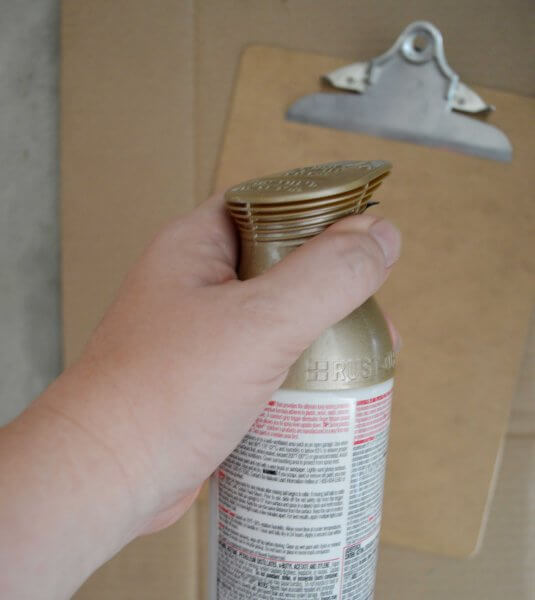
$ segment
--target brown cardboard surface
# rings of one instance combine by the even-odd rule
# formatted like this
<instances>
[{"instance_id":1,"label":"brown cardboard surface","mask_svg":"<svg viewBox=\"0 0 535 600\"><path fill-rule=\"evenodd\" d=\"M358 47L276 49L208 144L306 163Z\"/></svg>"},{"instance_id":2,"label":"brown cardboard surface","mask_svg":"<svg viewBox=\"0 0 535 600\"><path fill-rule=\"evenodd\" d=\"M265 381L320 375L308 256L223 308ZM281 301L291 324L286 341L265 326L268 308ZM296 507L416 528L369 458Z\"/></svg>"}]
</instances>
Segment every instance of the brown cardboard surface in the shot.
<instances>
[{"instance_id":1,"label":"brown cardboard surface","mask_svg":"<svg viewBox=\"0 0 535 600\"><path fill-rule=\"evenodd\" d=\"M92 0L88 2L63 2L62 15L61 123L62 269L64 356L67 364L75 359L112 298L126 270L162 223L193 206L193 53L192 2L158 1L149 6L144 2ZM76 596L89 599L162 599L172 597L197 598L196 511L194 507L178 524L166 531L136 540L92 577Z\"/></svg>"},{"instance_id":2,"label":"brown cardboard surface","mask_svg":"<svg viewBox=\"0 0 535 600\"><path fill-rule=\"evenodd\" d=\"M199 581L196 575L197 568L196 541L197 537L196 528L195 509L190 509L187 515L171 527L158 533L137 539L95 573L75 595L76 600L166 600L172 598L187 600L200 598L199 591Z\"/></svg>"},{"instance_id":3,"label":"brown cardboard surface","mask_svg":"<svg viewBox=\"0 0 535 600\"><path fill-rule=\"evenodd\" d=\"M532 436L535 440L535 309L531 319L528 336L528 341L524 355L517 385L517 393L511 410L508 433L518 436Z\"/></svg>"},{"instance_id":4,"label":"brown cardboard surface","mask_svg":"<svg viewBox=\"0 0 535 600\"><path fill-rule=\"evenodd\" d=\"M128 267L162 223L193 206L193 59L192 2L159 1L152 4L149 11L143 2L93 0L89 2L64 2L62 13L61 134L62 303L65 360L68 364L76 357L111 300Z\"/></svg>"},{"instance_id":5,"label":"brown cardboard surface","mask_svg":"<svg viewBox=\"0 0 535 600\"><path fill-rule=\"evenodd\" d=\"M535 590L535 501L535 437L511 437L507 438L504 450L503 463L482 549L478 555L470 560L459 560L383 545L379 555L375 600L502 600L506 598L517 600L535 600Z\"/></svg>"},{"instance_id":6,"label":"brown cardboard surface","mask_svg":"<svg viewBox=\"0 0 535 600\"><path fill-rule=\"evenodd\" d=\"M533 93L533 21L530 1L470 0L460 4L445 0L430 3L419 0L402 3L391 0L333 0L325 3L296 0L276 2L221 0L160 0L149 3L139 0L62 0L62 28L61 135L64 351L67 363L76 357L113 295L125 271L161 222L191 207L194 198L202 199L210 188L240 52L246 43L269 43L344 57L346 62L368 59L386 49L409 21L422 18L433 21L444 32L447 57L465 81L526 93ZM136 541L96 574L80 592L80 597L103 600L121 598L196 598L196 577L194 508L180 524L163 533ZM455 596L463 599L461 583Z\"/></svg>"},{"instance_id":7,"label":"brown cardboard surface","mask_svg":"<svg viewBox=\"0 0 535 600\"><path fill-rule=\"evenodd\" d=\"M418 599L449 600L453 598L464 600L502 600L509 597L518 600L535 600L535 495L535 356L535 316L534 312L525 352L521 376L511 409L511 416L504 448L502 464L481 550L476 557L466 561L426 554L386 545L381 546L379 558L376 588L376 600L413 600ZM518 425L522 421L522 431L518 433Z\"/></svg>"},{"instance_id":8,"label":"brown cardboard surface","mask_svg":"<svg viewBox=\"0 0 535 600\"><path fill-rule=\"evenodd\" d=\"M533 177L529 171L534 153L533 141L525 135L535 115L534 100L488 89L480 90L483 96L501 108L494 122L508 133L515 149L514 161L507 165L441 150L284 121L285 109L297 98L318 89L318 75L340 67L345 61L328 57L260 46L249 48L243 55L217 176L217 187L225 187L237 181L302 165L333 160L383 158L394 162L394 172L378 193L377 199L385 201L381 211L397 222L405 236L404 256L379 296L401 332L405 344L398 366L383 525L383 541L455 556L468 556L477 549L499 451L506 428L510 402L513 395L535 290L535 208L532 201Z\"/></svg>"}]
</instances>

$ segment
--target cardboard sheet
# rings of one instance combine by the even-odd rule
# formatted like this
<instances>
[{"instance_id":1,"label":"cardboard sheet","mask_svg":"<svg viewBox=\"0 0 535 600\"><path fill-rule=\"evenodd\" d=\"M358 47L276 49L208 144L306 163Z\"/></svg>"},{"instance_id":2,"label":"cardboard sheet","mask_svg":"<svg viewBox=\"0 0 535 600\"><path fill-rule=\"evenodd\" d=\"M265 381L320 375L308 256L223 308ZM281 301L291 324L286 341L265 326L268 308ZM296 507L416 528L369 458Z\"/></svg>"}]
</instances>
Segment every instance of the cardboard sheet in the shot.
<instances>
[{"instance_id":1,"label":"cardboard sheet","mask_svg":"<svg viewBox=\"0 0 535 600\"><path fill-rule=\"evenodd\" d=\"M217 176L217 187L223 188L240 180L303 165L346 159L391 159L394 171L377 194L381 212L397 222L406 239L402 259L378 297L399 328L404 341L397 374L383 526L383 541L454 556L470 556L478 547L523 350L535 289L535 206L532 199L533 178L529 171L534 151L532 139L524 134L535 116L534 100L486 89L479 91L488 101L501 107L494 121L509 134L516 152L512 164L503 164L437 149L284 121L285 109L300 96L318 90L318 76L343 65L344 61L328 57L260 46L249 48L243 55Z\"/></svg>"},{"instance_id":2,"label":"cardboard sheet","mask_svg":"<svg viewBox=\"0 0 535 600\"><path fill-rule=\"evenodd\" d=\"M61 146L62 298L64 357L67 364L75 359L112 299L126 271L162 223L194 206L193 139L193 49L192 2L156 2L149 11L145 2L96 0L88 2L64 2L62 11ZM194 509L171 529L137 540L101 569L79 592L78 598L125 600L134 598L155 600L173 597L194 598L198 597L196 513Z\"/></svg>"},{"instance_id":3,"label":"cardboard sheet","mask_svg":"<svg viewBox=\"0 0 535 600\"><path fill-rule=\"evenodd\" d=\"M62 261L64 349L67 364L76 357L113 296L125 272L160 224L204 198L211 186L240 53L246 44L262 42L343 57L345 62L370 58L384 50L410 21L425 18L436 24L444 34L448 59L469 84L479 83L523 93L533 93L533 26L529 1L478 0L457 4L419 0L410 3L370 0L333 0L327 3L294 0L277 2L221 0L160 0L150 3L139 0L63 0L62 5L61 141L62 208ZM200 526L204 525L204 513L194 508L179 524L162 533L135 541L91 578L76 596L89 600L199 598L204 578L195 554ZM459 598L476 597L463 594L463 579L459 578L451 592ZM398 589L384 584L382 598L391 599ZM421 597L413 585L410 598ZM434 572L440 585L439 568ZM524 418L517 420L525 430Z\"/></svg>"},{"instance_id":4,"label":"cardboard sheet","mask_svg":"<svg viewBox=\"0 0 535 600\"><path fill-rule=\"evenodd\" d=\"M62 10L61 147L62 308L65 362L69 363L77 356L111 300L125 272L161 225L194 205L193 140L193 55L192 4L187 2L162 2L151 5L151 11L141 2L99 0L95 2L65 2Z\"/></svg>"}]
</instances>

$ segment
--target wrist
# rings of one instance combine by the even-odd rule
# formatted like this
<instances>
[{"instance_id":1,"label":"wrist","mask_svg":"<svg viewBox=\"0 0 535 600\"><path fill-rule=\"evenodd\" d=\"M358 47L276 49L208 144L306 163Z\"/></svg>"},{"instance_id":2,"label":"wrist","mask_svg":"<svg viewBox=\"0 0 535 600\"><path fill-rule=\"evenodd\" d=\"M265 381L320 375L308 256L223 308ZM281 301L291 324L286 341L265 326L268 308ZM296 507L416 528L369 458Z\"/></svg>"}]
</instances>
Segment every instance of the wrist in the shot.
<instances>
[{"instance_id":1,"label":"wrist","mask_svg":"<svg viewBox=\"0 0 535 600\"><path fill-rule=\"evenodd\" d=\"M128 537L128 541L136 537L158 502L157 490L152 480L151 462L125 402L90 361L83 359L63 373L37 401L29 411L50 422L51 431L62 432L63 452L67 459L63 461L63 467L83 476L83 470L88 480L88 495L95 495L94 500L100 507L97 511L101 518L108 517L121 538Z\"/></svg>"},{"instance_id":2,"label":"wrist","mask_svg":"<svg viewBox=\"0 0 535 600\"><path fill-rule=\"evenodd\" d=\"M0 553L4 567L0 576L0 589L6 590L6 597L29 598L68 598L90 574L137 535L137 517L131 497L118 466L110 454L83 425L49 401L46 392L36 403L3 430L0 439L0 479L2 483L2 501L0 505L0 527L2 534ZM63 382L53 386L61 390Z\"/></svg>"}]
</instances>

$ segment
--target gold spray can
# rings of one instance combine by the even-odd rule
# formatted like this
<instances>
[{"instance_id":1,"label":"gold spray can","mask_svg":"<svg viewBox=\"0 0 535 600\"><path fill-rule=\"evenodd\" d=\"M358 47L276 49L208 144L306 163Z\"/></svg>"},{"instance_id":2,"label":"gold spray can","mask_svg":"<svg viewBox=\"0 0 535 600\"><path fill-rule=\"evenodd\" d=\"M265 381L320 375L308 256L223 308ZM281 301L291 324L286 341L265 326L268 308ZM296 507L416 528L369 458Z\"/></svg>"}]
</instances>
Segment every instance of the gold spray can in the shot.
<instances>
[{"instance_id":1,"label":"gold spray can","mask_svg":"<svg viewBox=\"0 0 535 600\"><path fill-rule=\"evenodd\" d=\"M394 354L388 326L373 297L347 317L326 331L295 361L281 389L277 391L244 439L220 467L212 482L211 536L211 600L370 600L373 596L378 548L394 369ZM239 230L241 240L240 279L257 276L306 241L346 215L362 213L371 203L371 196L389 172L391 165L384 161L345 161L295 169L239 184L226 192L226 205Z\"/></svg>"}]
</instances>

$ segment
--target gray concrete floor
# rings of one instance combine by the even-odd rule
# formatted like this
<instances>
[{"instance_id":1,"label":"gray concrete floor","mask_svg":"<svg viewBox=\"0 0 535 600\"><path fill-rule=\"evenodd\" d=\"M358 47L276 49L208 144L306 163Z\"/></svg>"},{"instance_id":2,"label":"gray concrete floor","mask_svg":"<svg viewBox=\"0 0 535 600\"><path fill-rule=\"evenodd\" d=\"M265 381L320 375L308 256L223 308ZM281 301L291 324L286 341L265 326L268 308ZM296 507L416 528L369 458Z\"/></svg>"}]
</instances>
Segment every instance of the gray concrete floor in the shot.
<instances>
[{"instance_id":1,"label":"gray concrete floor","mask_svg":"<svg viewBox=\"0 0 535 600\"><path fill-rule=\"evenodd\" d=\"M60 369L58 225L57 175L58 171L57 149L58 111L57 93L59 44L58 40L59 2L54 0L0 0L0 425L13 418L53 379Z\"/></svg>"}]
</instances>

